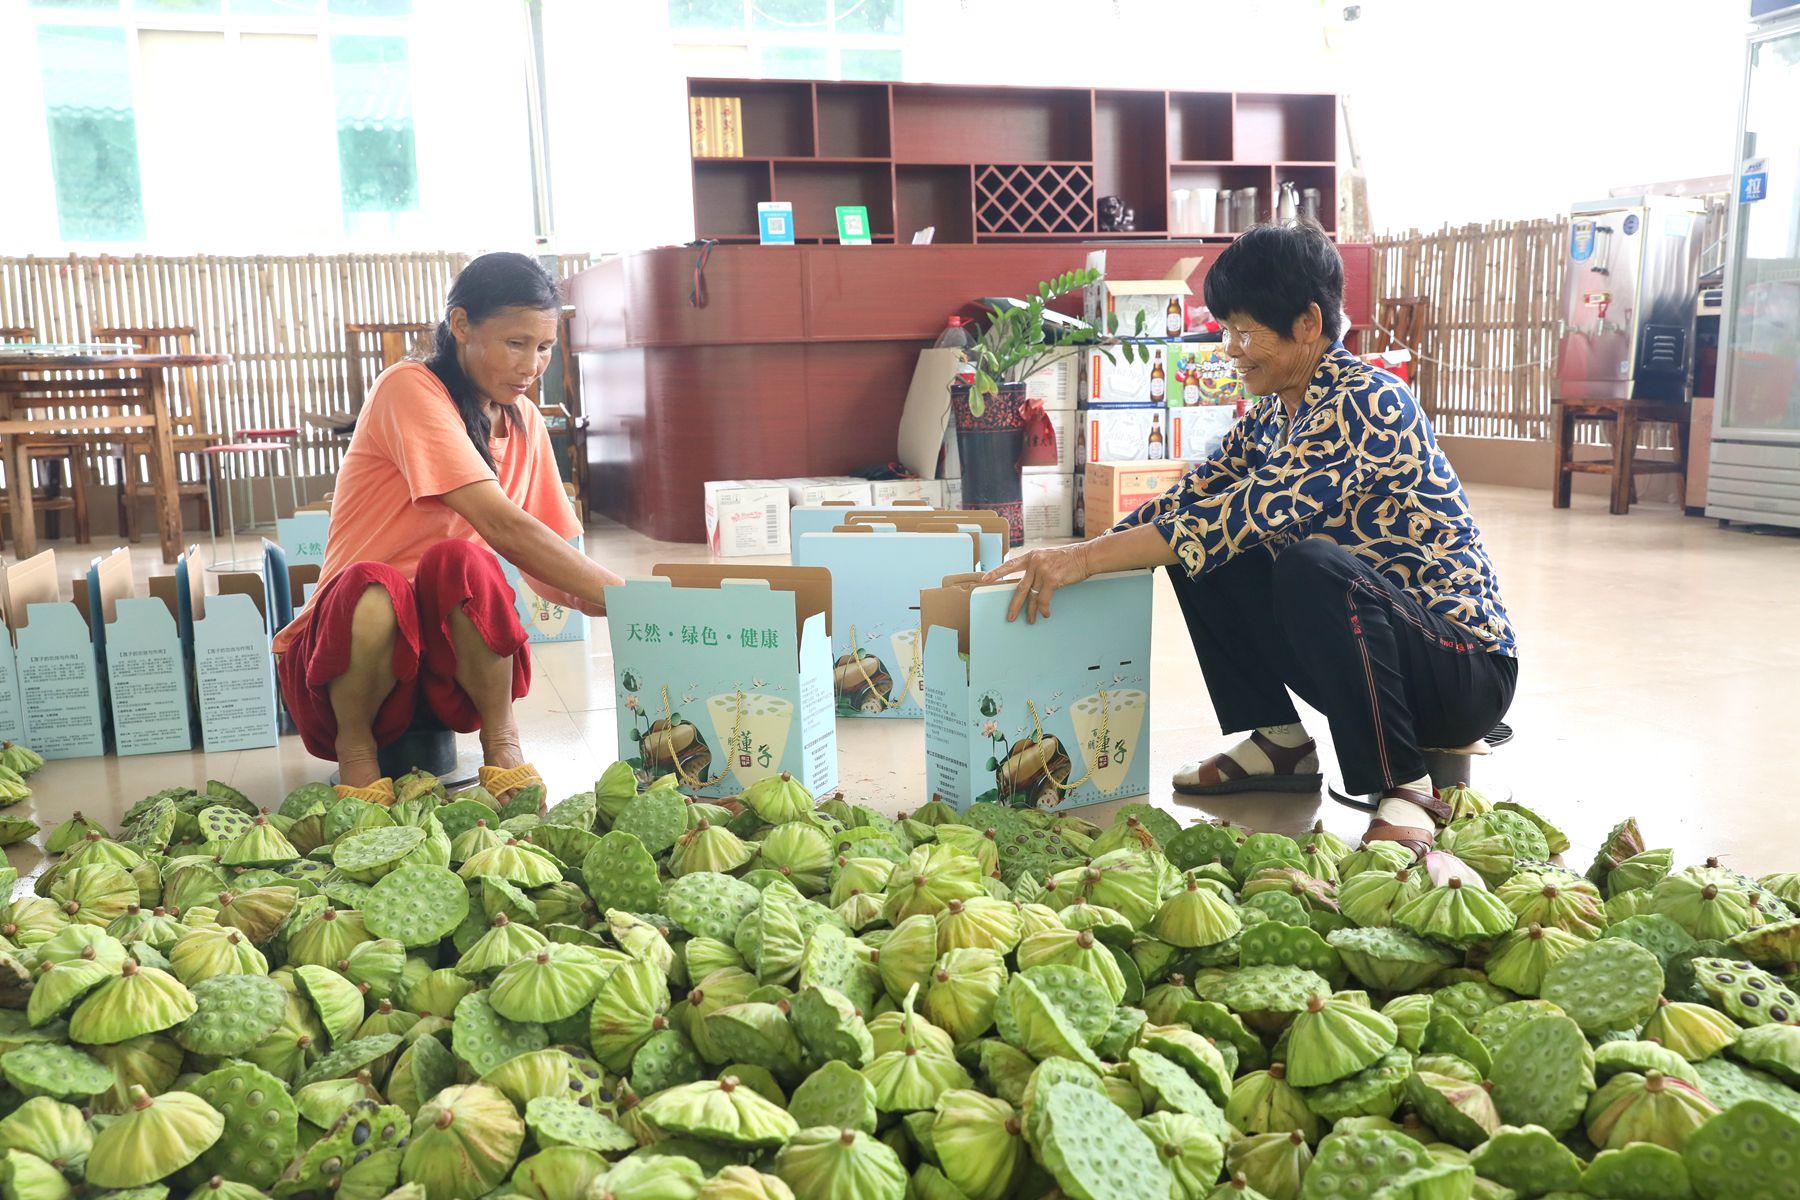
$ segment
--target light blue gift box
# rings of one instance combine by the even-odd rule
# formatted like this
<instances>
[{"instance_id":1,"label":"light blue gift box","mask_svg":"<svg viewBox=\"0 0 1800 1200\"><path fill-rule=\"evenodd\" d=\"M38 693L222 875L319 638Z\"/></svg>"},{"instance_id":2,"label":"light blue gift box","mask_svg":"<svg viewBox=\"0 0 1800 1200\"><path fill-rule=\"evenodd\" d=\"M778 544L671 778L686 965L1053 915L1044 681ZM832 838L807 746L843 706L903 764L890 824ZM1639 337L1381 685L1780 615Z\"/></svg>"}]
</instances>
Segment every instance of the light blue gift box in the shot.
<instances>
[{"instance_id":1,"label":"light blue gift box","mask_svg":"<svg viewBox=\"0 0 1800 1200\"><path fill-rule=\"evenodd\" d=\"M187 666L175 612L166 598L119 596L108 614L101 584L101 560L95 559L87 574L89 613L98 662L104 665L103 689L108 699L113 749L121 756L190 750L194 744Z\"/></svg>"},{"instance_id":2,"label":"light blue gift box","mask_svg":"<svg viewBox=\"0 0 1800 1200\"><path fill-rule=\"evenodd\" d=\"M15 652L10 631L0 626L0 740L24 743L27 739Z\"/></svg>"},{"instance_id":3,"label":"light blue gift box","mask_svg":"<svg viewBox=\"0 0 1800 1200\"><path fill-rule=\"evenodd\" d=\"M1146 570L1098 576L1056 591L1049 619L1006 621L1016 584L978 585L976 576L954 577L923 593L927 791L962 810L977 802L996 802L1016 807L1064 809L1143 794L1148 790L1149 680L1152 577Z\"/></svg>"},{"instance_id":4,"label":"light blue gift box","mask_svg":"<svg viewBox=\"0 0 1800 1200\"><path fill-rule=\"evenodd\" d=\"M796 545L804 534L828 532L840 526L862 524L891 524L900 530L941 529L950 521L957 528L972 528L980 534L978 569L989 570L1002 564L1011 534L1003 518L988 510L956 510L934 509L920 504L858 505L827 503L793 508L790 515L790 545Z\"/></svg>"},{"instance_id":5,"label":"light blue gift box","mask_svg":"<svg viewBox=\"0 0 1800 1200\"><path fill-rule=\"evenodd\" d=\"M905 532L873 522L832 531L803 533L794 540L793 557L796 567L822 567L831 573L833 687L836 715L920 719L924 716L919 604L920 591L938 585L946 576L970 571L976 564L976 540L967 532Z\"/></svg>"},{"instance_id":6,"label":"light blue gift box","mask_svg":"<svg viewBox=\"0 0 1800 1200\"><path fill-rule=\"evenodd\" d=\"M73 603L59 601L25 604L27 623L15 629L19 686L26 727L25 743L48 760L104 755L106 749L99 666L90 625Z\"/></svg>"},{"instance_id":7,"label":"light blue gift box","mask_svg":"<svg viewBox=\"0 0 1800 1200\"><path fill-rule=\"evenodd\" d=\"M615 676L619 754L646 780L674 773L689 794L707 797L731 796L760 780L785 771L816 795L834 788L838 777L836 726L832 700L830 636L831 582L822 569L717 565L659 565L652 576L605 589Z\"/></svg>"},{"instance_id":8,"label":"light blue gift box","mask_svg":"<svg viewBox=\"0 0 1800 1200\"><path fill-rule=\"evenodd\" d=\"M277 745L274 661L271 649L271 619L264 614L267 606L263 577L253 573L229 573L218 576L218 595L204 595L204 573L195 547L190 547L177 561L177 610L183 643L188 653L203 746L206 753Z\"/></svg>"},{"instance_id":9,"label":"light blue gift box","mask_svg":"<svg viewBox=\"0 0 1800 1200\"><path fill-rule=\"evenodd\" d=\"M287 563L292 566L307 564L323 565L330 520L329 511L304 511L277 520L277 541L285 552Z\"/></svg>"},{"instance_id":10,"label":"light blue gift box","mask_svg":"<svg viewBox=\"0 0 1800 1200\"><path fill-rule=\"evenodd\" d=\"M505 577L515 593L515 608L531 643L581 642L587 640L588 618L579 611L539 596L515 565L501 556L501 563ZM578 534L569 542L578 552L583 550L583 536Z\"/></svg>"}]
</instances>

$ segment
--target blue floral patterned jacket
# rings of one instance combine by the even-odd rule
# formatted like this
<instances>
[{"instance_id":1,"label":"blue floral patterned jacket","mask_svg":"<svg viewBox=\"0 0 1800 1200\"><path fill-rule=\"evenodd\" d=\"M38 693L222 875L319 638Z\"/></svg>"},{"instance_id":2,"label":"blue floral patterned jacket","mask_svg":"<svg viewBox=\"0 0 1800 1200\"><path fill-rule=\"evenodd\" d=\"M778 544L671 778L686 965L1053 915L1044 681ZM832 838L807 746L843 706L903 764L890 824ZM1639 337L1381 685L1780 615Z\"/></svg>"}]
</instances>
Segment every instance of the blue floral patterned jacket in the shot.
<instances>
[{"instance_id":1,"label":"blue floral patterned jacket","mask_svg":"<svg viewBox=\"0 0 1800 1200\"><path fill-rule=\"evenodd\" d=\"M1272 552L1308 536L1328 537L1364 559L1429 609L1462 628L1491 652L1516 655L1514 633L1461 483L1409 389L1394 375L1368 365L1337 343L1324 356L1289 430L1287 413L1277 396L1262 397L1226 435L1218 451L1162 496L1147 502L1114 528L1153 523L1168 541L1184 570L1193 578L1253 546Z\"/></svg>"}]
</instances>

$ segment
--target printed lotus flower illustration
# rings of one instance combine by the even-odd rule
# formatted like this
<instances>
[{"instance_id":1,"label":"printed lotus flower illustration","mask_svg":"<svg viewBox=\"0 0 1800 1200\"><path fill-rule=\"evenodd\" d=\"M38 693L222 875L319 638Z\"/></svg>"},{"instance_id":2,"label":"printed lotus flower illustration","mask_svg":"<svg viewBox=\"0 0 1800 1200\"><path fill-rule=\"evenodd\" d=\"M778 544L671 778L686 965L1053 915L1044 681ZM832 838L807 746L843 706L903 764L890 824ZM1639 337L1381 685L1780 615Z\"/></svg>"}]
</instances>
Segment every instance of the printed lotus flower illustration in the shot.
<instances>
[{"instance_id":1,"label":"printed lotus flower illustration","mask_svg":"<svg viewBox=\"0 0 1800 1200\"><path fill-rule=\"evenodd\" d=\"M984 735L991 740L997 738L998 734L998 723L993 720L987 720L983 726L983 731Z\"/></svg>"}]
</instances>

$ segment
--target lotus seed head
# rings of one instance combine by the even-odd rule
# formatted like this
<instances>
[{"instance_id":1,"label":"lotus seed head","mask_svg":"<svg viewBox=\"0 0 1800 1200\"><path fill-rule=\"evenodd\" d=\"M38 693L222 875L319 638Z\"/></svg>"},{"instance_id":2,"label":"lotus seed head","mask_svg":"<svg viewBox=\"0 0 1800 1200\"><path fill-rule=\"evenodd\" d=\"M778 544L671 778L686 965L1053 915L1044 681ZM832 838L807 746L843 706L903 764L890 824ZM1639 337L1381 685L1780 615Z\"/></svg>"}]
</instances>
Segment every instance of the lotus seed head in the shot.
<instances>
[{"instance_id":1,"label":"lotus seed head","mask_svg":"<svg viewBox=\"0 0 1800 1200\"><path fill-rule=\"evenodd\" d=\"M1541 940L1544 936L1544 930L1540 924L1534 923L1529 926L1528 935L1532 940Z\"/></svg>"},{"instance_id":2,"label":"lotus seed head","mask_svg":"<svg viewBox=\"0 0 1800 1200\"><path fill-rule=\"evenodd\" d=\"M1651 1070L1645 1074L1645 1089L1652 1093L1659 1093L1665 1089L1665 1077L1661 1071Z\"/></svg>"},{"instance_id":3,"label":"lotus seed head","mask_svg":"<svg viewBox=\"0 0 1800 1200\"><path fill-rule=\"evenodd\" d=\"M950 975L947 969L940 968L935 974L936 981L940 983L946 983L950 980Z\"/></svg>"},{"instance_id":4,"label":"lotus seed head","mask_svg":"<svg viewBox=\"0 0 1800 1200\"><path fill-rule=\"evenodd\" d=\"M377 1012L383 1015L390 1014L393 1010L393 1006L391 1000L383 999L378 1004Z\"/></svg>"},{"instance_id":5,"label":"lotus seed head","mask_svg":"<svg viewBox=\"0 0 1800 1200\"><path fill-rule=\"evenodd\" d=\"M728 1075L720 1079L719 1085L720 1091L727 1093L734 1091L740 1083L737 1077Z\"/></svg>"},{"instance_id":6,"label":"lotus seed head","mask_svg":"<svg viewBox=\"0 0 1800 1200\"><path fill-rule=\"evenodd\" d=\"M905 1047L905 1054L909 1057L917 1056L917 1047L913 1045L909 1045Z\"/></svg>"},{"instance_id":7,"label":"lotus seed head","mask_svg":"<svg viewBox=\"0 0 1800 1200\"><path fill-rule=\"evenodd\" d=\"M505 912L495 914L492 924L496 927L504 926L510 923L510 919Z\"/></svg>"},{"instance_id":8,"label":"lotus seed head","mask_svg":"<svg viewBox=\"0 0 1800 1200\"><path fill-rule=\"evenodd\" d=\"M1556 899L1560 894L1560 890L1555 884L1549 884L1543 888L1541 893L1545 898Z\"/></svg>"},{"instance_id":9,"label":"lotus seed head","mask_svg":"<svg viewBox=\"0 0 1800 1200\"><path fill-rule=\"evenodd\" d=\"M72 916L80 911L81 906L78 901L71 900L64 905L64 910Z\"/></svg>"},{"instance_id":10,"label":"lotus seed head","mask_svg":"<svg viewBox=\"0 0 1800 1200\"><path fill-rule=\"evenodd\" d=\"M446 1129L450 1127L454 1119L454 1114L448 1107L441 1109L435 1120L435 1126L439 1129Z\"/></svg>"},{"instance_id":11,"label":"lotus seed head","mask_svg":"<svg viewBox=\"0 0 1800 1200\"><path fill-rule=\"evenodd\" d=\"M1004 1123L1004 1127L1009 1135L1018 1136L1022 1133L1022 1125L1018 1116L1010 1116Z\"/></svg>"},{"instance_id":12,"label":"lotus seed head","mask_svg":"<svg viewBox=\"0 0 1800 1200\"><path fill-rule=\"evenodd\" d=\"M1305 1144L1305 1136L1298 1130L1290 1131L1289 1138L1291 1144L1297 1146L1301 1146Z\"/></svg>"},{"instance_id":13,"label":"lotus seed head","mask_svg":"<svg viewBox=\"0 0 1800 1200\"><path fill-rule=\"evenodd\" d=\"M962 900L953 898L946 905L947 911L952 915L960 915L964 910L964 905Z\"/></svg>"},{"instance_id":14,"label":"lotus seed head","mask_svg":"<svg viewBox=\"0 0 1800 1200\"><path fill-rule=\"evenodd\" d=\"M97 956L95 946L91 945L84 946L80 954L83 959L90 961L94 960Z\"/></svg>"},{"instance_id":15,"label":"lotus seed head","mask_svg":"<svg viewBox=\"0 0 1800 1200\"><path fill-rule=\"evenodd\" d=\"M121 974L128 977L135 975L138 971L138 965L135 960L127 959L121 968Z\"/></svg>"}]
</instances>

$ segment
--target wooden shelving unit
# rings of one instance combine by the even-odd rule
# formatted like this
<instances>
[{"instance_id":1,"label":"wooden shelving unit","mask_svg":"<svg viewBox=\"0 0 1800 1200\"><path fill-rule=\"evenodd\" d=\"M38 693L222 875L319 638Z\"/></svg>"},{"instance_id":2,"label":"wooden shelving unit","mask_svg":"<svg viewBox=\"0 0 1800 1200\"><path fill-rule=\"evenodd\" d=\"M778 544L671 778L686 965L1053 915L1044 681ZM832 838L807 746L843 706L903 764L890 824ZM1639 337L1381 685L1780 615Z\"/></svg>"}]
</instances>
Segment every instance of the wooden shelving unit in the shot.
<instances>
[{"instance_id":1,"label":"wooden shelving unit","mask_svg":"<svg viewBox=\"0 0 1800 1200\"><path fill-rule=\"evenodd\" d=\"M828 81L772 81L693 78L688 95L739 97L745 157L693 157L695 236L729 243L757 241L756 203L773 200L793 203L796 237L802 243L834 243L836 206L866 205L875 242L910 242L913 232L931 224L938 244L1170 239L1221 242L1233 234L1170 235L1170 198L1173 188L1257 188L1259 220L1272 219L1281 181L1320 190L1320 218L1333 235L1338 205L1335 94L1194 92L1115 89L979 87ZM1137 230L1125 233L1098 230L1097 201L1116 194L1135 210Z\"/></svg>"}]
</instances>

